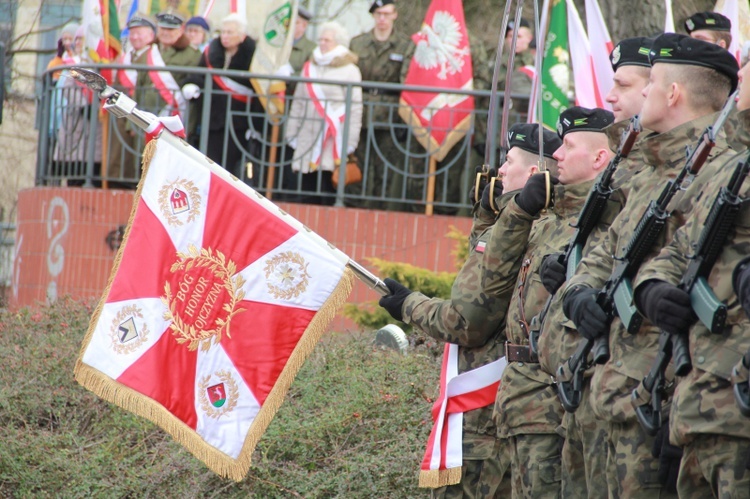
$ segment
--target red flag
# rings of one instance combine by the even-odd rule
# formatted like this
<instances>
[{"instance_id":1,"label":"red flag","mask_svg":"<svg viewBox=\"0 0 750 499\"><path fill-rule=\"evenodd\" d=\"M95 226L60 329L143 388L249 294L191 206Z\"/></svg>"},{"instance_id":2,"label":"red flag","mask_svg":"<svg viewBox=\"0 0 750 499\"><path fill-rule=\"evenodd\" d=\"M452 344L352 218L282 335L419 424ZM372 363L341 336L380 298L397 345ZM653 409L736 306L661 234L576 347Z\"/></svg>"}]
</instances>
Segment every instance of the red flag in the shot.
<instances>
[{"instance_id":1,"label":"red flag","mask_svg":"<svg viewBox=\"0 0 750 499\"><path fill-rule=\"evenodd\" d=\"M415 53L410 64L405 84L468 90L473 89L473 71L468 37L461 0L433 0L427 12L421 30L412 37L416 45ZM400 116L410 125L417 139L437 161L442 160L453 146L461 140L470 127L471 116L474 108L474 100L472 96L451 94L443 92L428 93L405 91L401 94Z\"/></svg>"},{"instance_id":2,"label":"red flag","mask_svg":"<svg viewBox=\"0 0 750 499\"><path fill-rule=\"evenodd\" d=\"M75 370L76 379L92 392L158 424L215 472L239 481L248 472L254 448L279 407L296 373L351 290L352 272L345 266L349 259L242 182L166 131L144 151L144 174L136 194L131 218L108 287L91 321Z\"/></svg>"},{"instance_id":3,"label":"red flag","mask_svg":"<svg viewBox=\"0 0 750 499\"><path fill-rule=\"evenodd\" d=\"M604 99L599 90L595 76L590 43L577 10L572 0L567 0L568 16L568 30L569 44L575 88L575 101L577 105L589 108L604 107Z\"/></svg>"}]
</instances>

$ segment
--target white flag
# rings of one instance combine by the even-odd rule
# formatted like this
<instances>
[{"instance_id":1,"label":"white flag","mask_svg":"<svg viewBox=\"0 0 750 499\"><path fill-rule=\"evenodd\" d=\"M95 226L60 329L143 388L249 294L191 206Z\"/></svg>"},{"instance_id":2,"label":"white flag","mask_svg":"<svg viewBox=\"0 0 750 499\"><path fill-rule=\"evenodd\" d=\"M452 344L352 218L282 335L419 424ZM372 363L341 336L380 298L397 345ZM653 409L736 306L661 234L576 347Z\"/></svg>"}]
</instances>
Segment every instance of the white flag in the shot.
<instances>
[{"instance_id":1,"label":"white flag","mask_svg":"<svg viewBox=\"0 0 750 499\"><path fill-rule=\"evenodd\" d=\"M614 73L609 58L609 56L614 47L597 0L585 0L585 6L589 38L593 62L594 73L599 91L599 94L602 98L602 107L611 111L611 105L604 100L612 88Z\"/></svg>"},{"instance_id":2,"label":"white flag","mask_svg":"<svg viewBox=\"0 0 750 499\"><path fill-rule=\"evenodd\" d=\"M593 67L593 62L589 40L578 12L572 0L567 0L568 20L568 35L574 82L575 101L577 105L589 108L603 107L604 101L597 85Z\"/></svg>"}]
</instances>

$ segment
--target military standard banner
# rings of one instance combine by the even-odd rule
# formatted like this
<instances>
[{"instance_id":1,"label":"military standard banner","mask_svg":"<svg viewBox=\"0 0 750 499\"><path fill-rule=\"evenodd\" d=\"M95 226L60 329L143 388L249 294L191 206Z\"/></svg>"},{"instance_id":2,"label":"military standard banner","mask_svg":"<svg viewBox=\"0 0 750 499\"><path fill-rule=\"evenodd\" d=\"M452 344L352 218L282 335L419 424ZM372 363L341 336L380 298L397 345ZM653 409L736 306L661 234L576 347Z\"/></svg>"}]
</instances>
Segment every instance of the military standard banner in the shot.
<instances>
[{"instance_id":1,"label":"military standard banner","mask_svg":"<svg viewBox=\"0 0 750 499\"><path fill-rule=\"evenodd\" d=\"M417 46L405 80L406 85L420 85L465 90L473 90L473 72L469 43L461 0L432 0L420 31L411 37ZM439 92L421 92L405 91L401 94L399 114L406 123L410 125L415 136L420 143L436 161L441 161L455 144L462 139L470 127L474 103L473 96Z\"/></svg>"},{"instance_id":2,"label":"military standard banner","mask_svg":"<svg viewBox=\"0 0 750 499\"><path fill-rule=\"evenodd\" d=\"M144 174L135 196L133 211L106 290L92 318L75 370L76 380L97 395L158 424L216 473L239 481L250 468L252 452L279 407L296 373L351 290L353 274L346 266L348 258L263 197L166 131L160 138L149 143L144 154Z\"/></svg>"}]
</instances>

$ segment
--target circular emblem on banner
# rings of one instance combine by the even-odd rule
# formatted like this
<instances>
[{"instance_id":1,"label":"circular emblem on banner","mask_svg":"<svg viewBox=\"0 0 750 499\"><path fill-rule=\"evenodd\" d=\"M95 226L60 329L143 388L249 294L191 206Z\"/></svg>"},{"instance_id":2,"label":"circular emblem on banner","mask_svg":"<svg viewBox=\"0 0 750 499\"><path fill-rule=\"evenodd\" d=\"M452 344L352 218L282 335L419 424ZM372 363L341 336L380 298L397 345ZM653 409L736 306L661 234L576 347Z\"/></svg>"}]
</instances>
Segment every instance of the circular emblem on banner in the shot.
<instances>
[{"instance_id":1,"label":"circular emblem on banner","mask_svg":"<svg viewBox=\"0 0 750 499\"><path fill-rule=\"evenodd\" d=\"M198 189L191 180L178 179L163 185L159 192L158 199L159 204L162 215L170 226L181 226L185 223L191 223L201 214L201 198Z\"/></svg>"},{"instance_id":2,"label":"circular emblem on banner","mask_svg":"<svg viewBox=\"0 0 750 499\"><path fill-rule=\"evenodd\" d=\"M282 300L289 300L297 297L307 289L311 277L307 270L309 264L305 260L301 254L292 251L288 251L279 254L266 261L264 271L269 292L274 298Z\"/></svg>"},{"instance_id":3,"label":"circular emblem on banner","mask_svg":"<svg viewBox=\"0 0 750 499\"><path fill-rule=\"evenodd\" d=\"M688 19L685 24L686 24L687 29L691 31L695 29L695 24L693 20L692 19Z\"/></svg>"},{"instance_id":4,"label":"circular emblem on banner","mask_svg":"<svg viewBox=\"0 0 750 499\"><path fill-rule=\"evenodd\" d=\"M237 383L228 371L219 371L212 375L202 376L198 388L198 398L200 402L201 408L209 417L217 419L223 415L231 411L236 407L239 396L239 392Z\"/></svg>"},{"instance_id":5,"label":"circular emblem on banner","mask_svg":"<svg viewBox=\"0 0 750 499\"><path fill-rule=\"evenodd\" d=\"M264 36L269 45L278 48L283 46L289 31L292 12L291 4L286 1L281 7L270 13L266 19L264 27Z\"/></svg>"},{"instance_id":6,"label":"circular emblem on banner","mask_svg":"<svg viewBox=\"0 0 750 499\"><path fill-rule=\"evenodd\" d=\"M233 316L245 309L236 308L237 303L244 298L244 293L241 289L245 282L241 275L236 275L236 265L219 251L214 251L210 248L199 249L190 244L187 254L177 253L178 260L169 268L171 274L165 285L162 301L168 309L164 314L164 319L172 321L170 327L178 343L186 345L191 352L200 346L203 351L220 342L224 333L229 337L230 324Z\"/></svg>"},{"instance_id":7,"label":"circular emblem on banner","mask_svg":"<svg viewBox=\"0 0 750 499\"><path fill-rule=\"evenodd\" d=\"M112 321L110 331L110 337L112 341L112 348L118 354L129 354L135 351L146 342L149 334L148 326L143 322L143 315L141 309L135 305L129 305L121 308Z\"/></svg>"}]
</instances>

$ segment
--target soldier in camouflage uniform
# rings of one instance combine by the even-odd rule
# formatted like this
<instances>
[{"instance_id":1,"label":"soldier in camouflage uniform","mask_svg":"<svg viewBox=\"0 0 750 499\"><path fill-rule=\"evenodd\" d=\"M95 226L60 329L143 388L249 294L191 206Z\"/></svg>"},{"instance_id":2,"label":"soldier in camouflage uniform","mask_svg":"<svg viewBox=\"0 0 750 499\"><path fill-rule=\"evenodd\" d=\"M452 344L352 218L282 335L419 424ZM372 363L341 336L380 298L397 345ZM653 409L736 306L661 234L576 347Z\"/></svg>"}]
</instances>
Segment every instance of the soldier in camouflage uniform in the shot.
<instances>
[{"instance_id":1,"label":"soldier in camouflage uniform","mask_svg":"<svg viewBox=\"0 0 750 499\"><path fill-rule=\"evenodd\" d=\"M736 62L729 53L717 46L676 34L663 34L655 40L650 52L651 68L650 82L644 91L645 99L641 115L643 126L654 132L641 142L645 167L633 176L627 203L610 227L604 241L589 252L565 287L563 301L564 314L572 320L583 337L593 339L602 334L608 334L611 358L605 365L596 365L591 384L591 401L595 416L608 421L607 481L610 497L631 497L636 494L646 497L669 497L668 469L679 463L679 456L663 452L660 460L652 456L651 450L655 439L647 434L636 419L631 401L631 393L648 371L656 355L658 330L646 321L638 334L628 334L617 317L608 329L606 315L593 299L613 271L616 257L622 256L648 202L657 198L666 182L677 175L685 161L685 147L695 145L702 131L713 121L736 82ZM691 210L694 199L709 172L702 172L676 205L666 226L645 262L653 258L658 250L666 244ZM724 139L720 133L711 157L723 162L730 152Z\"/></svg>"},{"instance_id":2,"label":"soldier in camouflage uniform","mask_svg":"<svg viewBox=\"0 0 750 499\"><path fill-rule=\"evenodd\" d=\"M670 417L671 441L684 449L676 489L681 498L725 497L750 498L750 471L746 468L750 447L750 419L741 414L734 400L732 381L732 366L738 364L750 345L750 294L750 273L747 266L750 247L750 208L745 202L735 226L707 280L717 298L729 307L723 334L712 334L700 320L689 328L690 354L693 366L689 374L681 379L675 390ZM637 307L658 327L676 334L686 334L686 323L695 319L688 295L675 286L680 280L694 251L692 244L697 242L719 189L727 184L738 163L748 160L748 146L750 142L750 88L745 81L740 91L737 118L740 124L735 138L743 143L745 150L720 166L707 184L689 219L657 257L640 271L635 283L635 294ZM746 180L739 194L744 200L750 196L750 184ZM746 64L740 72L741 79L750 78L750 66ZM677 301L658 299L669 294L680 297Z\"/></svg>"},{"instance_id":3,"label":"soldier in camouflage uniform","mask_svg":"<svg viewBox=\"0 0 750 499\"><path fill-rule=\"evenodd\" d=\"M458 370L463 373L493 362L503 355L505 318L512 287L507 287L503 292L492 295L485 294L479 285L482 256L493 225L499 215L537 167L533 151L538 151L538 125L515 124L509 134L509 160L519 162L517 169L526 172L522 176L512 171L492 193L490 184L484 190L481 203L477 203L469 244L471 249L467 260L457 276L452 288L450 300L430 298L418 292L412 292L391 278L385 280L392 294L379 302L394 318L411 324L421 331L441 341L459 345ZM492 405L465 412L463 424L463 461L461 483L434 489L432 496L438 498L506 497L511 492L510 477L506 472L510 465L510 452L497 437L497 431L492 415ZM544 130L544 151L549 160L561 141L552 133ZM520 267L520 263L506 271L515 277ZM489 203L490 194L495 195L494 206ZM501 171L508 171L505 164ZM509 279L511 285L516 279ZM504 188L508 193L502 194Z\"/></svg>"},{"instance_id":4,"label":"soldier in camouflage uniform","mask_svg":"<svg viewBox=\"0 0 750 499\"><path fill-rule=\"evenodd\" d=\"M535 41L533 32L527 20L521 19L518 30L513 72L511 93L528 96L524 99L505 99L505 103L511 104L514 119L524 120L528 111L529 96L530 96L535 65ZM507 62L501 64L498 82L498 88L504 91L506 84ZM510 20L507 28L505 44L506 50L510 50L514 28L514 21ZM508 57L502 59L507 61Z\"/></svg>"},{"instance_id":5,"label":"soldier in camouflage uniform","mask_svg":"<svg viewBox=\"0 0 750 499\"><path fill-rule=\"evenodd\" d=\"M348 186L347 190L355 195L361 189L363 195L380 198L387 197L400 198L405 177L400 172L408 171L408 164L396 137L405 137L407 130L398 116L399 91L363 87L364 111L362 131L357 154L363 169L363 183ZM396 30L394 24L398 14L394 0L376 0L369 9L375 20L375 28L352 39L349 49L359 57L358 64L364 82L369 81L400 84L404 82L415 47L410 37ZM385 205L379 200L365 200L364 207L381 210ZM401 203L389 204L389 209L401 209ZM399 123L403 128L393 129L393 125ZM365 154L369 149L370 157L366 159Z\"/></svg>"},{"instance_id":6,"label":"soldier in camouflage uniform","mask_svg":"<svg viewBox=\"0 0 750 499\"><path fill-rule=\"evenodd\" d=\"M564 413L561 430L565 438L562 451L562 497L607 497L607 489L605 469L607 449L606 443L607 425L593 414L589 396L590 390L589 383L590 377L585 377L581 404L575 413ZM606 99L612 106L615 122L605 130L609 138L610 149L616 151L621 140L622 133L628 126L632 117L639 113L644 99L642 92L648 82L650 67L648 55L652 40L645 38L637 37L622 40L609 55L614 74L614 85ZM573 354L580 340L573 323L563 315L561 293L555 293L565 280L566 270L558 261L559 253L544 258L540 273L542 282L547 290L554 294L545 317L536 316L532 321L532 329L540 330L539 345L539 359L542 370L551 376L557 375L557 368ZM600 216L599 222L591 233L583 250L583 257L603 239L609 226L625 204L629 190L629 181L635 171L643 165L640 140L629 153L628 158L620 162L614 175L611 186L613 190L605 210ZM641 140L647 134L643 132L639 136Z\"/></svg>"},{"instance_id":7,"label":"soldier in camouflage uniform","mask_svg":"<svg viewBox=\"0 0 750 499\"><path fill-rule=\"evenodd\" d=\"M544 255L560 250L572 235L571 223L576 219L596 176L608 164L610 153L607 136L602 132L614 119L612 113L599 109L592 110L574 106L560 114L558 130L564 142L555 153L560 184L554 188L554 207L537 218L544 204L531 204L523 195L531 183L507 207L494 227L482 264L482 288L490 295L509 284L503 269L516 262L522 262L519 277L511 281L513 292L506 320L507 341L505 348L508 365L503 374L495 405L495 414L499 435L512 452L513 497L560 497L560 455L562 440L556 432L561 421L563 409L558 399L552 378L541 370L538 358L530 351L528 321L541 310L549 295L540 280L538 271ZM519 244L523 237L508 238L505 233L511 229L520 234L528 234L527 244Z\"/></svg>"}]
</instances>

